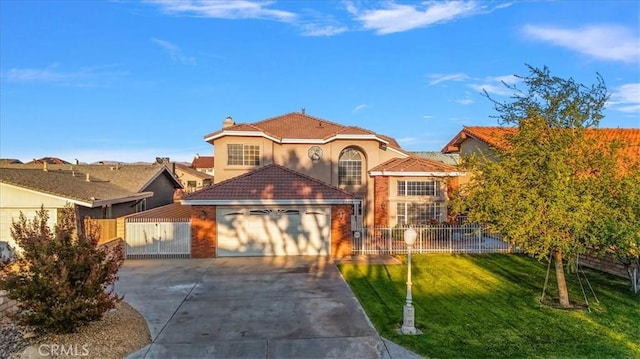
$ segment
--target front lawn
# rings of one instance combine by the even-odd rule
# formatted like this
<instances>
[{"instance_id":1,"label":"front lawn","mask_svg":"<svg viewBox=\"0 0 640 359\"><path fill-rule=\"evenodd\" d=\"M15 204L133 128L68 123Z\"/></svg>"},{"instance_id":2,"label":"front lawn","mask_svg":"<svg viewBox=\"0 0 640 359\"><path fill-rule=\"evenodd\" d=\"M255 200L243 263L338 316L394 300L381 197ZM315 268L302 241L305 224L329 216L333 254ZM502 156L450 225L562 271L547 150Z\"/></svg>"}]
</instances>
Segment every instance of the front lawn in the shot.
<instances>
[{"instance_id":1,"label":"front lawn","mask_svg":"<svg viewBox=\"0 0 640 359\"><path fill-rule=\"evenodd\" d=\"M402 312L406 294L407 265L367 265L347 264L338 266L380 334L385 337L422 355L434 358L547 358L551 357L608 358L640 358L640 296L632 293L629 282L624 279L589 270L584 270L599 300L598 304L583 279L591 312L584 309L564 311L541 306L539 301L548 264L520 255L490 254L482 255L412 255L413 281L413 302L415 307L416 327L425 333L419 336L403 336L395 332L402 324ZM567 276L571 300L585 301L575 273ZM555 277L552 268L547 294L556 295Z\"/></svg>"}]
</instances>

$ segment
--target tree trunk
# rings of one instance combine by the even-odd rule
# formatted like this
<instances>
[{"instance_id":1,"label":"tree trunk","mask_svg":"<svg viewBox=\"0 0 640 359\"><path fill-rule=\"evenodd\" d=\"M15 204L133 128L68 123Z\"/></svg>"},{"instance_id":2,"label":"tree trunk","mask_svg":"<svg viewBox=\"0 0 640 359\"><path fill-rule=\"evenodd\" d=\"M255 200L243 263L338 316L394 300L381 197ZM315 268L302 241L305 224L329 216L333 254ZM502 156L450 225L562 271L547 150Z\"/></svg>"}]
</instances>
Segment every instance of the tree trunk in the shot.
<instances>
[{"instance_id":1,"label":"tree trunk","mask_svg":"<svg viewBox=\"0 0 640 359\"><path fill-rule=\"evenodd\" d=\"M558 289L559 301L561 308L569 308L570 305L567 286L565 277L564 273L563 256L562 251L554 251L554 257L556 276Z\"/></svg>"}]
</instances>

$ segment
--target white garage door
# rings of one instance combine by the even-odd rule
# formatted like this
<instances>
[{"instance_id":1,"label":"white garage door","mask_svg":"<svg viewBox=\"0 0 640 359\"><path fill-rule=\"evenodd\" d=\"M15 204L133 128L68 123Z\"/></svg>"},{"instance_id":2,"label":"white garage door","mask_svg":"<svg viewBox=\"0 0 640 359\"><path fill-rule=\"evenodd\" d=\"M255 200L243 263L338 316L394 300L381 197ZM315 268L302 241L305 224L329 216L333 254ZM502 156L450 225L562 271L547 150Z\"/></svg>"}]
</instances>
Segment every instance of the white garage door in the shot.
<instances>
[{"instance_id":1,"label":"white garage door","mask_svg":"<svg viewBox=\"0 0 640 359\"><path fill-rule=\"evenodd\" d=\"M217 212L217 256L272 256L295 255L317 255L326 256L330 255L330 207L315 207L311 208L297 207L280 207L276 208L268 207L246 208L218 207Z\"/></svg>"}]
</instances>

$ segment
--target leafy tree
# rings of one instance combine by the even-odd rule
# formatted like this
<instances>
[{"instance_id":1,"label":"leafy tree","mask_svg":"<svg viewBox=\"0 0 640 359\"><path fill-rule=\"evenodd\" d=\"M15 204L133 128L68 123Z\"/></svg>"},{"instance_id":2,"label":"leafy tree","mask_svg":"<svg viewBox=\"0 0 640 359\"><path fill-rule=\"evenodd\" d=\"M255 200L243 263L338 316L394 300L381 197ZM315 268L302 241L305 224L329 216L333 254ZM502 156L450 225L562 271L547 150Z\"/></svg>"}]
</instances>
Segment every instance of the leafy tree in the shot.
<instances>
[{"instance_id":1,"label":"leafy tree","mask_svg":"<svg viewBox=\"0 0 640 359\"><path fill-rule=\"evenodd\" d=\"M617 171L610 171L601 176L600 183L595 184L600 191L601 198L607 203L606 212L600 214L592 229L601 239L600 245L595 248L594 252L621 262L625 267L631 282L632 290L636 293L640 292L640 159L625 158L618 155L623 160L616 167Z\"/></svg>"},{"instance_id":2,"label":"leafy tree","mask_svg":"<svg viewBox=\"0 0 640 359\"><path fill-rule=\"evenodd\" d=\"M606 210L606 205L592 188L595 174L611 163L611 157L593 152L594 140L586 134L589 129L598 125L603 107L608 97L605 84L599 74L595 85L587 87L572 80L551 76L548 68L539 69L529 66L529 76L518 76L527 88L523 92L515 85L503 84L514 92L510 102L499 102L485 92L485 96L493 103L500 125L517 125L519 129L507 138L505 148L497 149L491 158L478 156L465 159L465 165L474 175L469 184L461 189L464 196L454 200L454 210L467 213L469 221L485 223L492 229L503 234L509 242L542 259L552 256L554 260L560 307L571 307L565 277L565 260L569 265L581 253L594 246L599 240L592 230L595 217Z\"/></svg>"},{"instance_id":3,"label":"leafy tree","mask_svg":"<svg viewBox=\"0 0 640 359\"><path fill-rule=\"evenodd\" d=\"M117 273L124 260L122 249L118 247L112 249L98 248L98 228L88 228L85 232L76 221L75 210L68 206L63 209L58 223L53 231L47 225L48 211L41 207L33 220L29 220L21 213L18 221L12 224L11 234L21 249L14 262L6 264L0 268L0 289L7 289L9 298L18 300L21 311L19 318L22 323L35 326L41 330L65 333L75 331L78 327L102 317L103 313L114 307L117 302L122 299L113 292L113 284L118 279Z\"/></svg>"}]
</instances>

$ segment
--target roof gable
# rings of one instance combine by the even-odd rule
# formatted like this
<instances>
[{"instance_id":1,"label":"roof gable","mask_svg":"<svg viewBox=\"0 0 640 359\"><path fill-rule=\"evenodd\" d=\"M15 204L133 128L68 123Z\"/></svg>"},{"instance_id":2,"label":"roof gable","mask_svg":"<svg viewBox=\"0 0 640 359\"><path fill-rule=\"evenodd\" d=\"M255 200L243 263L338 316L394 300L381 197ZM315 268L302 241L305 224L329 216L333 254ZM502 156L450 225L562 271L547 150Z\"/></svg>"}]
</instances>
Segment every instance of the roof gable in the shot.
<instances>
[{"instance_id":1,"label":"roof gable","mask_svg":"<svg viewBox=\"0 0 640 359\"><path fill-rule=\"evenodd\" d=\"M378 141L397 150L402 150L395 139L387 136L380 135L372 131L355 126L346 126L302 113L294 112L267 119L251 124L242 123L227 127L215 132L209 134L205 136L205 140L210 142L217 138L227 135L240 135L255 136L260 134L277 142L328 142L336 138L370 138Z\"/></svg>"},{"instance_id":2,"label":"roof gable","mask_svg":"<svg viewBox=\"0 0 640 359\"><path fill-rule=\"evenodd\" d=\"M461 175L457 167L433 160L414 156L406 158L394 158L376 166L369 171L370 175L374 176L379 175L402 176L457 176Z\"/></svg>"},{"instance_id":3,"label":"roof gable","mask_svg":"<svg viewBox=\"0 0 640 359\"><path fill-rule=\"evenodd\" d=\"M185 195L182 199L183 204L195 204L199 201L254 201L259 204L265 201L297 200L308 201L309 203L327 201L347 201L352 199L352 195L345 191L325 183L319 180L279 165L271 164L254 170L245 174L232 178L195 192Z\"/></svg>"}]
</instances>

